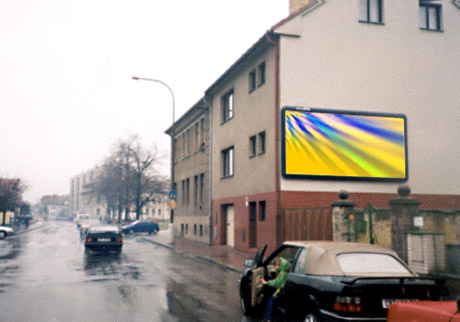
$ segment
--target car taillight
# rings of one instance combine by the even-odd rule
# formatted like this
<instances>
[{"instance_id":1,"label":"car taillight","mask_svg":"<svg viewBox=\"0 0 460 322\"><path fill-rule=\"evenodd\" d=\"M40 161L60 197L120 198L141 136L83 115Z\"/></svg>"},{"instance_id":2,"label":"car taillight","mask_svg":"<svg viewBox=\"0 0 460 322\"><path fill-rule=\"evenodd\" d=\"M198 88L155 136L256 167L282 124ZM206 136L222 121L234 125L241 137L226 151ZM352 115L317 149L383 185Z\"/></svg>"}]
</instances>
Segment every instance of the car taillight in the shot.
<instances>
[{"instance_id":1,"label":"car taillight","mask_svg":"<svg viewBox=\"0 0 460 322\"><path fill-rule=\"evenodd\" d=\"M361 298L359 297L336 297L334 305L334 310L338 312L362 312L361 302Z\"/></svg>"},{"instance_id":2,"label":"car taillight","mask_svg":"<svg viewBox=\"0 0 460 322\"><path fill-rule=\"evenodd\" d=\"M123 238L122 240L122 237L121 237L117 239L117 242L122 242Z\"/></svg>"},{"instance_id":3,"label":"car taillight","mask_svg":"<svg viewBox=\"0 0 460 322\"><path fill-rule=\"evenodd\" d=\"M88 238L87 237L86 242L92 242L92 238Z\"/></svg>"}]
</instances>

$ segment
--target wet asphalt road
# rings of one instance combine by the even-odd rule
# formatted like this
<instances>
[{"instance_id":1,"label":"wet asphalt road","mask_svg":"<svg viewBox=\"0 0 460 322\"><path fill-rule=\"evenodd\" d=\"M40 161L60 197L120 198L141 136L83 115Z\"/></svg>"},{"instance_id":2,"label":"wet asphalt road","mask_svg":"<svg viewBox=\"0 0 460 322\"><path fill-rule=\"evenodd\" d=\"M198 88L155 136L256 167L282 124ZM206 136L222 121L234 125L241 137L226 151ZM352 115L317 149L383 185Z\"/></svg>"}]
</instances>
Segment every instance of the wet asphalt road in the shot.
<instances>
[{"instance_id":1,"label":"wet asphalt road","mask_svg":"<svg viewBox=\"0 0 460 322\"><path fill-rule=\"evenodd\" d=\"M93 254L85 255L83 243L73 222L49 222L46 226L0 241L0 321L47 321L182 321L236 321L249 322L253 320L244 318L240 308L237 287L239 274L206 262L183 257L165 248L142 240L141 236L125 236L123 249L120 256L113 254Z\"/></svg>"}]
</instances>

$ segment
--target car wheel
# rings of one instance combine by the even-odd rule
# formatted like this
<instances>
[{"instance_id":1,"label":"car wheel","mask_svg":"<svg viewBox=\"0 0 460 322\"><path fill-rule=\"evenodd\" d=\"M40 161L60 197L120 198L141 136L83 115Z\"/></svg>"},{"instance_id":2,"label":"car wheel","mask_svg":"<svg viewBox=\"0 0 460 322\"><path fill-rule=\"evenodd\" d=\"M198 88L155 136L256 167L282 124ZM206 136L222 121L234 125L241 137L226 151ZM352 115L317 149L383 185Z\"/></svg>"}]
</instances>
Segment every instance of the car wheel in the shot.
<instances>
[{"instance_id":1,"label":"car wheel","mask_svg":"<svg viewBox=\"0 0 460 322\"><path fill-rule=\"evenodd\" d=\"M7 235L6 236L6 232L2 231L0 231L0 239L4 239Z\"/></svg>"},{"instance_id":2,"label":"car wheel","mask_svg":"<svg viewBox=\"0 0 460 322\"><path fill-rule=\"evenodd\" d=\"M154 229L153 232L154 236L155 235L158 233L158 229Z\"/></svg>"},{"instance_id":3,"label":"car wheel","mask_svg":"<svg viewBox=\"0 0 460 322\"><path fill-rule=\"evenodd\" d=\"M320 322L320 320L316 312L309 312L305 317L303 322Z\"/></svg>"}]
</instances>

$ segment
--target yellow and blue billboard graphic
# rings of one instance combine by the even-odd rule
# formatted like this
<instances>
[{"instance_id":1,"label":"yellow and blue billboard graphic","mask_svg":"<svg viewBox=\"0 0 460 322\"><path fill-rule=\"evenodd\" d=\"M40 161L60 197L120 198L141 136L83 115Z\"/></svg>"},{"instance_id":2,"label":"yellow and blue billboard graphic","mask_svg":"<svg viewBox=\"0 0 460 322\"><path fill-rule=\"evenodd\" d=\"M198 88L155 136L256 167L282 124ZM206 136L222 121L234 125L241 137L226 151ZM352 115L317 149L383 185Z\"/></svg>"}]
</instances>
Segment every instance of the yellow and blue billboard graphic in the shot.
<instances>
[{"instance_id":1,"label":"yellow and blue billboard graphic","mask_svg":"<svg viewBox=\"0 0 460 322\"><path fill-rule=\"evenodd\" d=\"M406 117L401 114L373 113L349 111L293 108L287 107L282 109L282 156L283 176L289 178L347 179L354 180L374 180L405 181L408 177L407 150Z\"/></svg>"}]
</instances>

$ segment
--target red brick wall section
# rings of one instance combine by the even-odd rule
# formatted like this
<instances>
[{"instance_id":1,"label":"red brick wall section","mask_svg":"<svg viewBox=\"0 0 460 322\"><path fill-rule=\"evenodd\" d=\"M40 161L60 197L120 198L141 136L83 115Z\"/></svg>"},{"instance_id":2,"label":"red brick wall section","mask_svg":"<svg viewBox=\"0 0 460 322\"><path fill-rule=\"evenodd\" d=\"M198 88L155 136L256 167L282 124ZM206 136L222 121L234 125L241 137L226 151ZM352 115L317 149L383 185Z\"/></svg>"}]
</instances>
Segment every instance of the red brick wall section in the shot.
<instances>
[{"instance_id":1,"label":"red brick wall section","mask_svg":"<svg viewBox=\"0 0 460 322\"><path fill-rule=\"evenodd\" d=\"M281 193L281 207L284 208L311 207L322 207L329 206L335 201L339 200L338 192L303 192L285 191ZM434 195L412 194L409 196L421 202L420 209L460 209L460 195ZM355 203L355 208L361 208L367 206L370 202L374 208L390 208L389 201L400 196L395 192L394 194L372 193L361 193L351 192L348 199Z\"/></svg>"},{"instance_id":2,"label":"red brick wall section","mask_svg":"<svg viewBox=\"0 0 460 322\"><path fill-rule=\"evenodd\" d=\"M223 214L221 210L223 205L228 205L233 204L235 213L234 224L234 229L235 249L253 253L262 245L268 244L268 251L273 251L276 247L276 195L273 191L268 193L258 194L213 200L212 205L213 212L212 229L213 234L212 239L212 245L224 245L227 243L226 236L226 227L223 223ZM249 238L248 234L249 216L249 207L246 206L246 199L249 202L256 202L259 208L259 201L265 201L265 221L260 221L259 212L257 209L257 248L253 249L249 248ZM217 227L217 239L214 234L216 230L215 227ZM245 235L245 238L243 242L243 230ZM216 215L217 217L217 225L216 222Z\"/></svg>"},{"instance_id":3,"label":"red brick wall section","mask_svg":"<svg viewBox=\"0 0 460 322\"><path fill-rule=\"evenodd\" d=\"M276 196L276 192L267 192L269 193L258 194L213 200L212 205L213 212L212 215L212 245L226 245L226 227L223 221L223 215L221 209L222 205L226 205L233 204L235 213L234 231L235 249L248 252L254 253L256 249L249 248L249 238L248 234L249 218L249 207L246 206L246 197L248 202L256 202L258 207L260 201L265 201L266 205L266 221L261 221L257 217L257 248L267 243L268 247L267 252L270 252L276 249L277 235L277 226L276 217L277 213ZM297 208L330 207L333 202L339 200L338 192L303 192L285 191L281 193L281 208ZM420 209L460 209L460 195L420 195L414 194L409 196L421 202ZM355 203L355 208L361 208L366 207L370 202L373 207L380 208L390 208L389 201L400 196L396 193L392 194L374 193L363 193L351 192L348 199ZM216 228L217 226L217 239L215 235ZM243 242L243 230L245 237Z\"/></svg>"}]
</instances>

